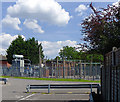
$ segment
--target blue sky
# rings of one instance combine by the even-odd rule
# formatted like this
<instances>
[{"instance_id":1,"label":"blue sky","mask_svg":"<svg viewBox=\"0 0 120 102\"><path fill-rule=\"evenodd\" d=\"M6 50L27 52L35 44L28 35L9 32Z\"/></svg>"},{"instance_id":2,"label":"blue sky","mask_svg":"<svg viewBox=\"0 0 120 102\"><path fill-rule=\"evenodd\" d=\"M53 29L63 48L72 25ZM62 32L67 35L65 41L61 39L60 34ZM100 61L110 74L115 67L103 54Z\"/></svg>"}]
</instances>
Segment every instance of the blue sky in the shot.
<instances>
[{"instance_id":1,"label":"blue sky","mask_svg":"<svg viewBox=\"0 0 120 102\"><path fill-rule=\"evenodd\" d=\"M24 30L20 31L7 29L3 27L2 32L10 33L12 35L21 34L25 36L27 38L35 37L37 40L44 41L57 41L61 40L59 41L70 40L74 40L80 42L80 40L82 37L81 33L80 29L81 31L81 26L79 25L85 17L86 17L91 14L91 12L90 8L84 12L84 14L80 16L78 16L78 12L75 12L75 8L76 8L81 4L83 4L87 6L91 3L90 2L86 3L85 1L85 3L81 2L83 3L77 2L61 2L61 3L59 2L60 5L68 12L69 12L72 17L73 15L73 17L69 22L68 24L62 27L57 26L39 22L39 23L42 27L43 29L44 27L45 33L43 34L39 34L32 31L22 26L22 23L20 26ZM6 15L7 9L10 5L14 5L16 3L10 2L12 3L6 2L5 1L2 5L2 17L3 19ZM102 8L106 7L107 4L112 4L107 2L105 3L97 2L95 3L94 1L93 5L97 8L104 7ZM24 21L22 20L21 20L22 22Z\"/></svg>"},{"instance_id":2,"label":"blue sky","mask_svg":"<svg viewBox=\"0 0 120 102\"><path fill-rule=\"evenodd\" d=\"M5 51L10 44L11 41L15 39L18 34L23 36L26 39L33 37L35 37L38 41L43 43L43 46L46 56L48 56L48 58L53 58L57 55L58 55L59 50L64 46L68 45L71 46L77 46L75 45L79 43L83 43L82 39L81 41L80 39L83 37L81 31L81 26L80 24L85 17L89 16L92 12L90 8L88 7L90 3L91 2L59 2L58 5L53 3L54 6L57 5L56 8L50 6L51 10L47 13L51 13L48 15L44 13L41 13L44 8L45 7L41 8L42 10L37 11L38 13L49 16L48 17L48 19L45 15L42 19L41 16L43 15L38 15L36 14L36 17L34 15L35 14L30 14L32 15L29 19L29 16L24 16L24 12L23 10L20 11L21 15L16 14L19 13L15 7L15 9L7 10L11 6L14 8L15 2L3 2L2 5L2 35L0 36L4 36L3 38L9 37L9 42L6 42L5 46L5 48L3 43L2 47L3 47L0 52L2 54L6 54ZM93 2L93 6L98 9L101 8L106 8L108 4L112 4L114 2L103 2L105 3L99 2ZM55 14L51 11L55 11L52 9L58 9L61 14L63 13L64 17L56 12ZM85 8L83 9L79 8L76 12L75 9L80 5L84 5ZM12 23L8 22L8 19L11 20L12 20L13 24L11 26L10 24ZM25 12L29 13L29 9L27 12L27 6L26 5ZM33 24L36 26L34 27L31 25L29 24ZM51 4L45 4L45 6L48 5L48 6ZM50 18L53 17L58 17L58 19L56 18ZM9 17L7 19L7 16L5 15L9 15ZM33 18L31 19L32 16L34 16L34 21ZM10 19L11 18L16 18L16 20L14 19ZM35 30L39 30L39 33L38 31L36 32ZM64 9L66 11L61 11ZM37 17L41 19L38 19L36 18ZM61 17L60 21L59 18L59 17ZM69 14L69 15L67 14L68 12ZM13 12L18 12L16 13ZM61 5L61 9L60 7ZM21 16L22 14L22 18ZM25 21L26 19L26 23ZM55 24L54 22L55 20ZM62 23L62 27L61 25ZM12 27L13 25L13 29Z\"/></svg>"}]
</instances>

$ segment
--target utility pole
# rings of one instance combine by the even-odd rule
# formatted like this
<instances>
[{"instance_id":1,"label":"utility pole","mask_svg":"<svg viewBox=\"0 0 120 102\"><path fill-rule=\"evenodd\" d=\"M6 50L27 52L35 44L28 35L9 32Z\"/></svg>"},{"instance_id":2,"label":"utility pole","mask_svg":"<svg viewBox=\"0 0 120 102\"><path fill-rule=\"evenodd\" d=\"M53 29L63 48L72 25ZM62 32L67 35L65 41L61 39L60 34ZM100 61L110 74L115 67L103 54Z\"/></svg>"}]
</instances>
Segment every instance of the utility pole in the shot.
<instances>
[{"instance_id":1,"label":"utility pole","mask_svg":"<svg viewBox=\"0 0 120 102\"><path fill-rule=\"evenodd\" d=\"M90 72L90 76L92 79L93 75L93 55L92 54L91 59Z\"/></svg>"},{"instance_id":2,"label":"utility pole","mask_svg":"<svg viewBox=\"0 0 120 102\"><path fill-rule=\"evenodd\" d=\"M63 78L65 78L65 61L64 52L62 52L63 54Z\"/></svg>"},{"instance_id":3,"label":"utility pole","mask_svg":"<svg viewBox=\"0 0 120 102\"><path fill-rule=\"evenodd\" d=\"M73 70L74 68L73 73L74 79L75 77L76 67L75 69L76 65L75 67L75 60L73 60Z\"/></svg>"},{"instance_id":4,"label":"utility pole","mask_svg":"<svg viewBox=\"0 0 120 102\"><path fill-rule=\"evenodd\" d=\"M80 67L79 72L79 76L81 80L82 78L82 63L80 59L80 65L79 69Z\"/></svg>"},{"instance_id":5,"label":"utility pole","mask_svg":"<svg viewBox=\"0 0 120 102\"><path fill-rule=\"evenodd\" d=\"M63 56L63 78L65 78L65 60Z\"/></svg>"},{"instance_id":6,"label":"utility pole","mask_svg":"<svg viewBox=\"0 0 120 102\"><path fill-rule=\"evenodd\" d=\"M41 55L41 43L39 46L39 78L41 78L41 73L42 75L41 70L41 66L42 62Z\"/></svg>"},{"instance_id":7,"label":"utility pole","mask_svg":"<svg viewBox=\"0 0 120 102\"><path fill-rule=\"evenodd\" d=\"M53 59L51 63L52 63L52 79L53 77Z\"/></svg>"},{"instance_id":8,"label":"utility pole","mask_svg":"<svg viewBox=\"0 0 120 102\"><path fill-rule=\"evenodd\" d=\"M56 64L57 70L57 74L56 78L58 78L58 70L59 72L58 67L58 56L57 59L57 66Z\"/></svg>"}]
</instances>

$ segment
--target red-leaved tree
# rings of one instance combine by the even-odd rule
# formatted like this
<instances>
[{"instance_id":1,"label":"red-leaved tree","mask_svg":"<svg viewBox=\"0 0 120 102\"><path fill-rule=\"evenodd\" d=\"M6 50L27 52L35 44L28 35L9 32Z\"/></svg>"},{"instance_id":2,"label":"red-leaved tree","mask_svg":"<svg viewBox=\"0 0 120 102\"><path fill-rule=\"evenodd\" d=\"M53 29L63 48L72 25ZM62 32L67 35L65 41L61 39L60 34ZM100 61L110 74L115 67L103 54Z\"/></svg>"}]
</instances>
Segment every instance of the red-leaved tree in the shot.
<instances>
[{"instance_id":1,"label":"red-leaved tree","mask_svg":"<svg viewBox=\"0 0 120 102\"><path fill-rule=\"evenodd\" d=\"M93 6L91 2L90 7L93 10L93 14L92 14L88 17L83 20L82 27L82 32L84 36L84 41L89 42L84 45L86 46L87 44L87 48L92 51L92 50L104 55L105 54L113 49L111 48L114 47L120 47L120 2L118 2L113 5L108 5L107 8L101 8L101 10L96 10Z\"/></svg>"}]
</instances>

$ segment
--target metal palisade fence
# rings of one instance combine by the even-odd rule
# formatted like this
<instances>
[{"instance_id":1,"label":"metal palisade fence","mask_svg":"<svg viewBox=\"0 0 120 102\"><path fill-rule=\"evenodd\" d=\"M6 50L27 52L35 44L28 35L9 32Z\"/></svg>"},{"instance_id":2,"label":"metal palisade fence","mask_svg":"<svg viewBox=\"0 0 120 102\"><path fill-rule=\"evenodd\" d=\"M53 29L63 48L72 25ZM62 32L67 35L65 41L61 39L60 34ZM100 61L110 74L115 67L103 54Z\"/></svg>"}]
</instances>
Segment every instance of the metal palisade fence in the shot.
<instances>
[{"instance_id":1,"label":"metal palisade fence","mask_svg":"<svg viewBox=\"0 0 120 102\"><path fill-rule=\"evenodd\" d=\"M57 61L53 60L55 61L49 61L51 62L47 63L47 66L49 66L49 73L50 77L55 78L77 78L81 79L94 80L99 80L100 78L100 71L101 63L94 63L88 62L84 62L77 60L68 60L60 61L62 60Z\"/></svg>"},{"instance_id":2,"label":"metal palisade fence","mask_svg":"<svg viewBox=\"0 0 120 102\"><path fill-rule=\"evenodd\" d=\"M76 60L63 60L65 61L60 60L58 61L55 60L51 61L46 62L48 61L46 61L42 67L36 66L31 66L22 68L21 66L21 68L17 66L16 65L9 68L5 67L2 67L2 69L3 75L10 76L15 76L32 77L49 78L68 78L77 79L94 80L100 80L100 71L101 63L89 62L85 62L78 60L74 61Z\"/></svg>"},{"instance_id":3,"label":"metal palisade fence","mask_svg":"<svg viewBox=\"0 0 120 102\"><path fill-rule=\"evenodd\" d=\"M105 55L105 59L104 66L102 69L101 80L102 78L101 82L102 86L102 94L103 98L106 102L107 99L107 101L116 102L120 102L120 48L118 49L114 47L113 46L113 50Z\"/></svg>"}]
</instances>

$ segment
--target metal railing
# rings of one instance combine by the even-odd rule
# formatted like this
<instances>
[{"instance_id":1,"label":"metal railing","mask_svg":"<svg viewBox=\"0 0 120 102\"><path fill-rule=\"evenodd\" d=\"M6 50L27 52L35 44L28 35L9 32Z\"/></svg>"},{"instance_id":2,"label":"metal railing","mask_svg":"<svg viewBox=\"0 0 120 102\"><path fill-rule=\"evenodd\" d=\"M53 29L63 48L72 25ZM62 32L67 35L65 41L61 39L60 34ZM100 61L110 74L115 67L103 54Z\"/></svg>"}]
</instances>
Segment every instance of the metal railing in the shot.
<instances>
[{"instance_id":1,"label":"metal railing","mask_svg":"<svg viewBox=\"0 0 120 102\"><path fill-rule=\"evenodd\" d=\"M50 93L50 89L69 89L82 88L90 88L91 90L91 94L92 92L92 88L97 88L97 94L99 94L100 90L100 85L98 84L49 84L47 85L27 85L26 90L28 92L30 92L30 89L48 89L48 93Z\"/></svg>"}]
</instances>

